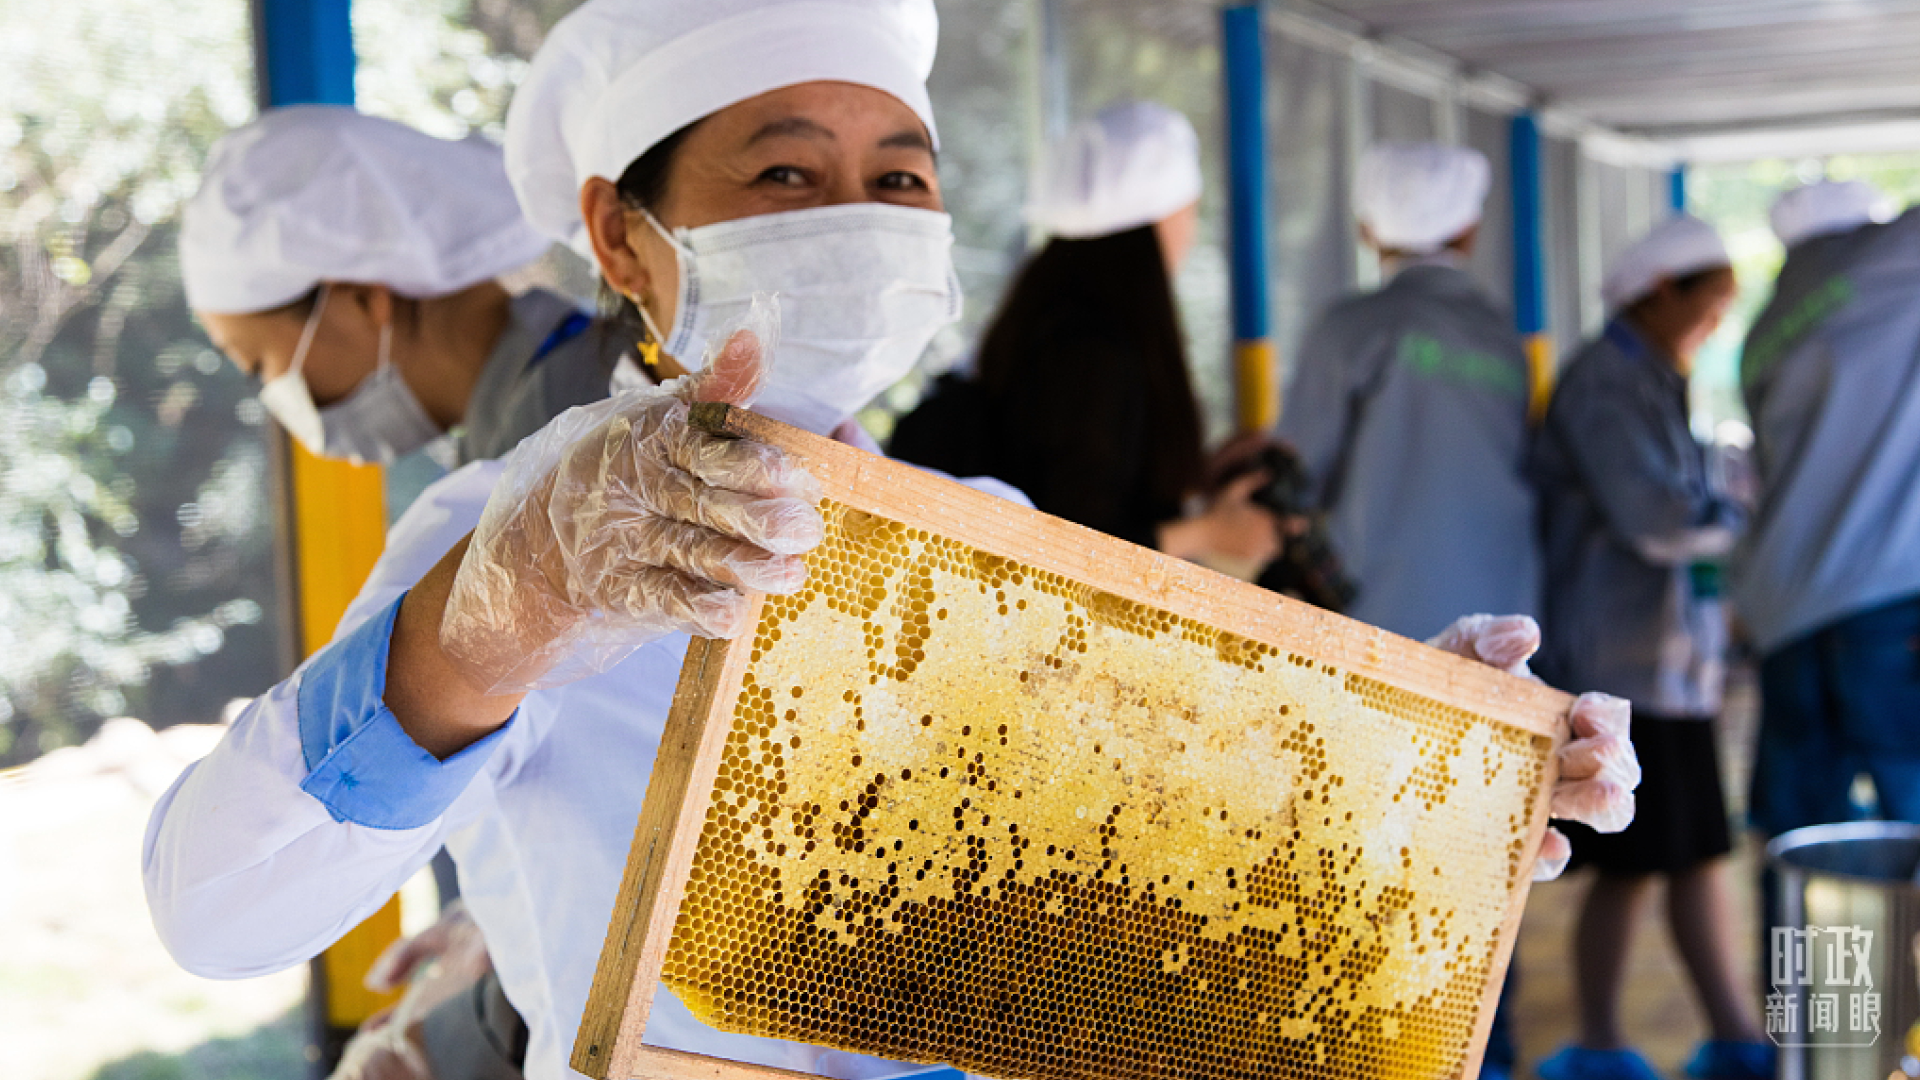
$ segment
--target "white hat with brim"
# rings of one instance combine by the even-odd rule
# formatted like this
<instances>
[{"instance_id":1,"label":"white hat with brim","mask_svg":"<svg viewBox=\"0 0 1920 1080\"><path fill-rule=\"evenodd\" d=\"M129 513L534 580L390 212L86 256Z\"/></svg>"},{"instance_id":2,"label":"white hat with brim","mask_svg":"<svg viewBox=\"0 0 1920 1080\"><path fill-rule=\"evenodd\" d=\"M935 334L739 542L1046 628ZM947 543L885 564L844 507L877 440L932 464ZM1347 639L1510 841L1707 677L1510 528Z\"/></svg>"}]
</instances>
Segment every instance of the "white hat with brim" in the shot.
<instances>
[{"instance_id":1,"label":"white hat with brim","mask_svg":"<svg viewBox=\"0 0 1920 1080\"><path fill-rule=\"evenodd\" d=\"M1782 195L1770 209L1770 225L1784 246L1791 247L1808 240L1853 230L1865 225L1890 220L1893 210L1891 201L1872 185L1862 180L1821 181L1796 188Z\"/></svg>"},{"instance_id":2,"label":"white hat with brim","mask_svg":"<svg viewBox=\"0 0 1920 1080\"><path fill-rule=\"evenodd\" d=\"M216 143L198 191L183 210L179 249L187 302L193 310L227 314L255 313L287 305L328 280L384 285L408 297L431 297L455 292L533 262L549 249L549 242L526 222L505 175L501 149L478 136L458 141L438 139L401 124L333 106L300 106L271 111Z\"/></svg>"},{"instance_id":3,"label":"white hat with brim","mask_svg":"<svg viewBox=\"0 0 1920 1080\"><path fill-rule=\"evenodd\" d=\"M1490 166L1484 154L1470 148L1436 143L1387 143L1370 146L1359 165L1355 187L1355 212L1376 243L1385 249L1419 255L1436 252L1480 223L1491 181Z\"/></svg>"},{"instance_id":4,"label":"white hat with brim","mask_svg":"<svg viewBox=\"0 0 1920 1080\"><path fill-rule=\"evenodd\" d=\"M617 181L637 158L679 130L736 103L788 86L817 81L845 82L877 89L895 96L916 114L938 146L927 86L937 42L937 16L930 0L590 0L555 25L515 94L507 120L507 170L527 216L542 232L583 252L589 251L579 210L580 189L590 177Z\"/></svg>"},{"instance_id":5,"label":"white hat with brim","mask_svg":"<svg viewBox=\"0 0 1920 1080\"><path fill-rule=\"evenodd\" d=\"M1199 142L1191 123L1179 112L1151 102L1125 102L1110 106L1075 128L1047 169L1026 215L1030 223L1056 237L1091 240L1159 222L1198 201L1202 188Z\"/></svg>"},{"instance_id":6,"label":"white hat with brim","mask_svg":"<svg viewBox=\"0 0 1920 1080\"><path fill-rule=\"evenodd\" d=\"M1730 266L1731 259L1725 243L1713 227L1701 219L1687 214L1680 214L1667 219L1617 256L1602 281L1602 298L1608 312L1616 312L1647 296L1663 281Z\"/></svg>"}]
</instances>

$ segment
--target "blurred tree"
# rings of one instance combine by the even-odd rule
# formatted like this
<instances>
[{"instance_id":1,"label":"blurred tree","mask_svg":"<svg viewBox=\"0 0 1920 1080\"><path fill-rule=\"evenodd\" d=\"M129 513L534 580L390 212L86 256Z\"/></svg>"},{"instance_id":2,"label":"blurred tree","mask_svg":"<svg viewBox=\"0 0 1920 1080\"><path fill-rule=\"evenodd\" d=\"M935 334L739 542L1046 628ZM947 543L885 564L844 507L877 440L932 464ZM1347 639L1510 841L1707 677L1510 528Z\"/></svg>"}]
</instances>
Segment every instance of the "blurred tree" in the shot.
<instances>
[{"instance_id":1,"label":"blurred tree","mask_svg":"<svg viewBox=\"0 0 1920 1080\"><path fill-rule=\"evenodd\" d=\"M184 307L173 250L178 208L197 187L199 165L216 137L253 114L248 4L235 0L180 5L153 0L0 1L0 222L0 547L0 765L85 737L103 717L134 710L155 724L215 719L226 698L263 689L277 674L277 650L263 613L272 600L271 512L258 407L243 379L214 353Z\"/></svg>"}]
</instances>

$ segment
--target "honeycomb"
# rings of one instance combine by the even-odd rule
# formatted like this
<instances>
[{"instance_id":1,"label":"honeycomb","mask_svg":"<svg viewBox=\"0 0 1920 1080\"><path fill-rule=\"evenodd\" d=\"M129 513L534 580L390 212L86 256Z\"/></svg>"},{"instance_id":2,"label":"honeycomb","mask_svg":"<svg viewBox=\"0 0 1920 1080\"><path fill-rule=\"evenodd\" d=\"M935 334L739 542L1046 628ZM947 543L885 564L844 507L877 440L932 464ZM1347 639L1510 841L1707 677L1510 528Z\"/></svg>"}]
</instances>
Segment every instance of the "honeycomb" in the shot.
<instances>
[{"instance_id":1,"label":"honeycomb","mask_svg":"<svg viewBox=\"0 0 1920 1080\"><path fill-rule=\"evenodd\" d=\"M727 1031L783 1038L1005 1078L1427 1078L1457 1075L1467 1060L1513 890L1525 875L1526 837L1551 740L859 510L827 502L828 539L813 555L805 591L765 602L661 978L705 1022Z\"/></svg>"}]
</instances>

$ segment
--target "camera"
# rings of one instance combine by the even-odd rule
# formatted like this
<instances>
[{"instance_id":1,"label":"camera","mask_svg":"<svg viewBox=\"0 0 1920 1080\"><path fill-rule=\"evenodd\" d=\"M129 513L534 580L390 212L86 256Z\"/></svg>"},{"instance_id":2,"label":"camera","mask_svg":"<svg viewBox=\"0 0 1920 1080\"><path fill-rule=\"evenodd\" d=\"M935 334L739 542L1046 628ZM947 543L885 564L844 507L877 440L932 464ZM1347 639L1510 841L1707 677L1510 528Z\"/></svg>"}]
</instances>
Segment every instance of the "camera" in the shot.
<instances>
[{"instance_id":1,"label":"camera","mask_svg":"<svg viewBox=\"0 0 1920 1080\"><path fill-rule=\"evenodd\" d=\"M1310 508L1310 478L1298 454L1282 444L1267 443L1233 472L1238 476L1257 470L1266 473L1269 481L1254 491L1250 500L1284 520L1305 519L1307 529L1286 539L1281 553L1262 570L1256 581L1260 586L1337 613L1344 612L1359 594L1359 587L1346 573L1328 535L1325 514Z\"/></svg>"}]
</instances>

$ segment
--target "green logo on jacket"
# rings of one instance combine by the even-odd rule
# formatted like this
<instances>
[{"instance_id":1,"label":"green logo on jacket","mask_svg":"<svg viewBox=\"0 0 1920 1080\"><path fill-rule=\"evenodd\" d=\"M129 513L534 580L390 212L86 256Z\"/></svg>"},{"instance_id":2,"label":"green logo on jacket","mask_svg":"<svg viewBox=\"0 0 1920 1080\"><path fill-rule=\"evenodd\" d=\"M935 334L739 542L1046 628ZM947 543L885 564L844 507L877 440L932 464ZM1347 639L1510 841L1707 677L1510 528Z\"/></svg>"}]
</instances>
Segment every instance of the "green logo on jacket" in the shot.
<instances>
[{"instance_id":1,"label":"green logo on jacket","mask_svg":"<svg viewBox=\"0 0 1920 1080\"><path fill-rule=\"evenodd\" d=\"M1825 320L1853 301L1855 292L1852 282L1844 277L1834 277L1809 294L1772 325L1760 330L1759 336L1749 339L1742 358L1741 374L1743 385L1751 385L1786 354L1795 348Z\"/></svg>"},{"instance_id":2,"label":"green logo on jacket","mask_svg":"<svg viewBox=\"0 0 1920 1080\"><path fill-rule=\"evenodd\" d=\"M1418 333L1407 333L1400 338L1397 351L1397 361L1421 377L1442 380L1482 388L1509 396L1524 397L1528 388L1525 372L1511 361L1491 354L1453 348L1433 337Z\"/></svg>"}]
</instances>

